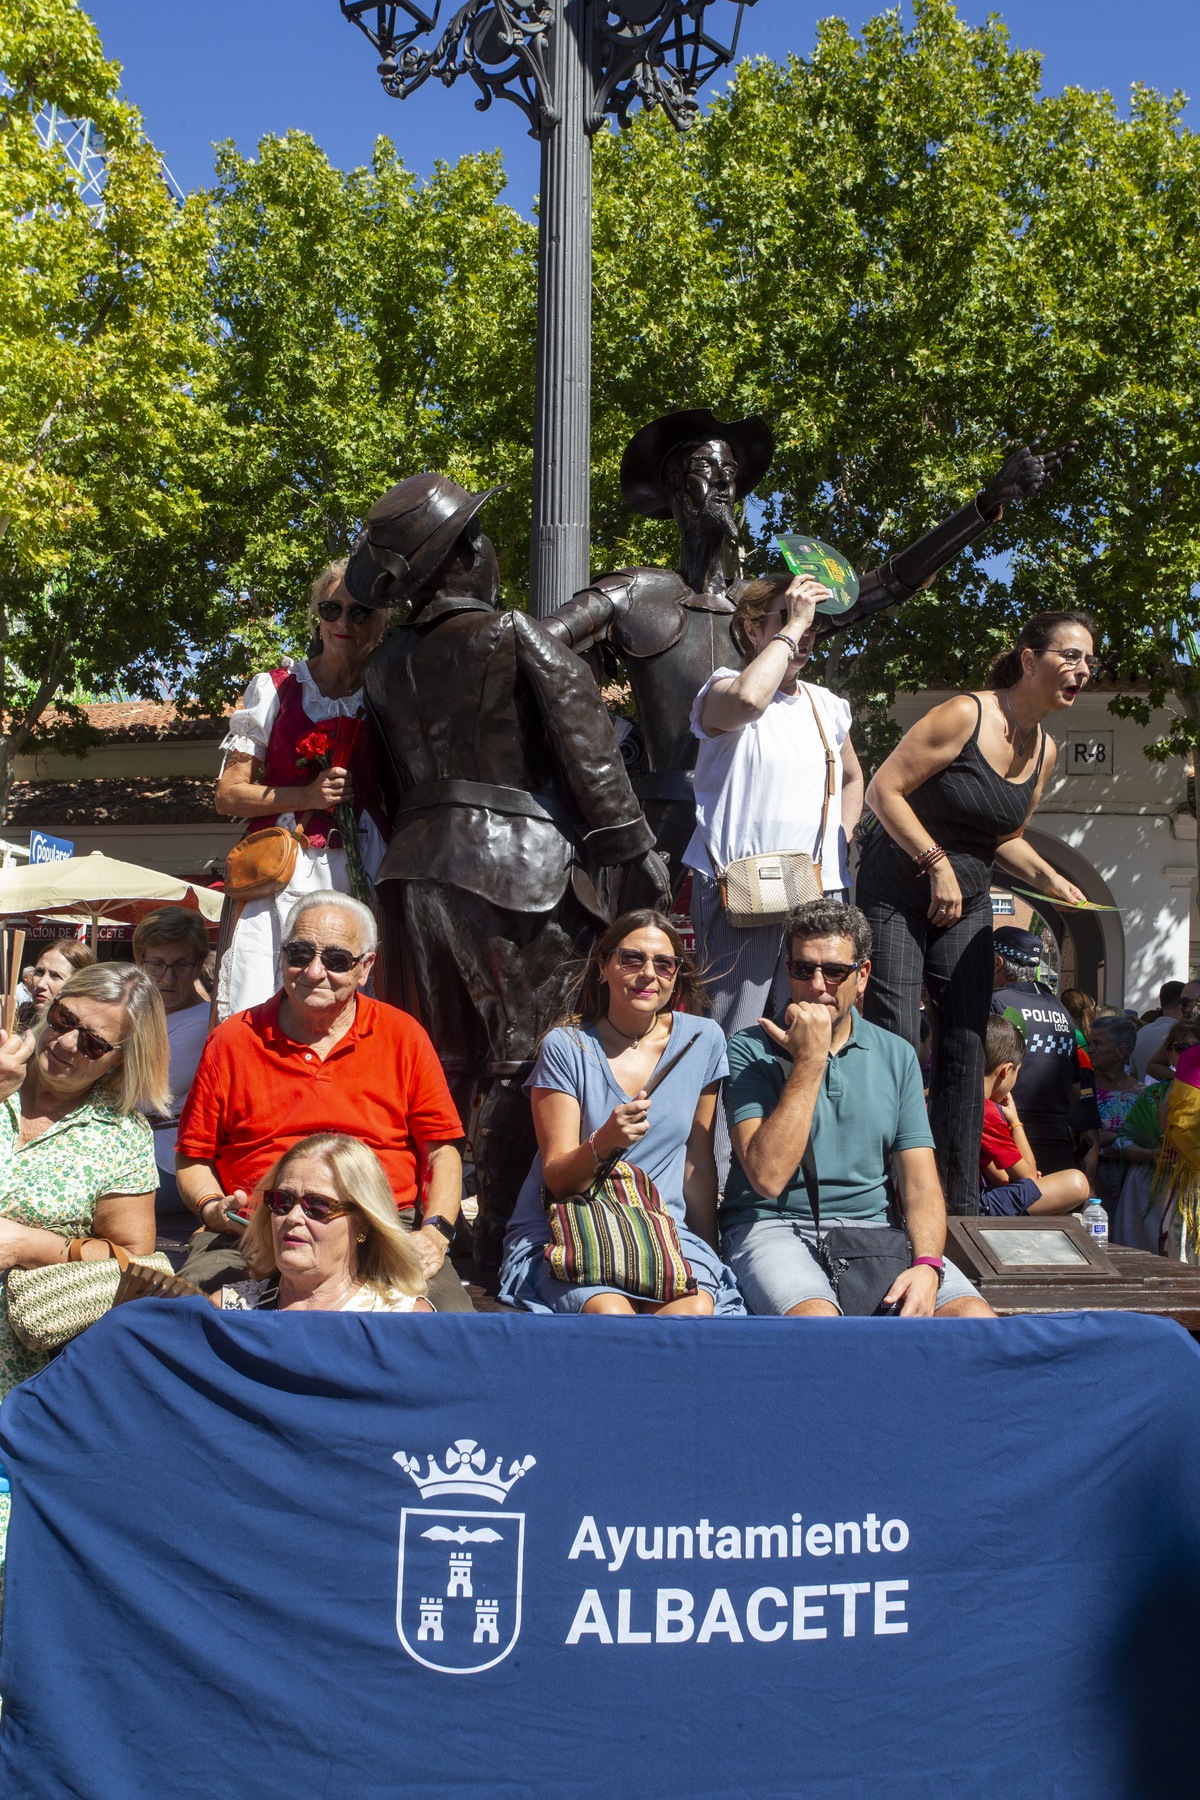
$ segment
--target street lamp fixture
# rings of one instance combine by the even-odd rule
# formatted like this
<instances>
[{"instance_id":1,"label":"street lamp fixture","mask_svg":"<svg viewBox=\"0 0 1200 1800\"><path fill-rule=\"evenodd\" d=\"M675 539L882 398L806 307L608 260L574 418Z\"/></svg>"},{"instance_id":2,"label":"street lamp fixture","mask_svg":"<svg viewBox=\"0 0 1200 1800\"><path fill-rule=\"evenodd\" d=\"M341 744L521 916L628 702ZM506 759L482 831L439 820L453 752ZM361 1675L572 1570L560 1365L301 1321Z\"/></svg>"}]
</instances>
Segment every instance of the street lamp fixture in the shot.
<instances>
[{"instance_id":1,"label":"street lamp fixture","mask_svg":"<svg viewBox=\"0 0 1200 1800\"><path fill-rule=\"evenodd\" d=\"M530 611L540 618L587 584L590 566L591 138L610 114L624 128L635 101L648 109L659 105L677 129L686 130L698 115L698 93L708 80L735 57L744 8L756 0L720 0L736 9L727 43L706 30L706 16L716 0L468 0L452 14L432 49L418 46L440 29L442 0L423 7L414 1L339 0L341 11L374 45L384 91L403 100L433 78L449 87L465 74L481 89L475 107L486 111L497 97L519 105L541 147L537 352Z\"/></svg>"}]
</instances>

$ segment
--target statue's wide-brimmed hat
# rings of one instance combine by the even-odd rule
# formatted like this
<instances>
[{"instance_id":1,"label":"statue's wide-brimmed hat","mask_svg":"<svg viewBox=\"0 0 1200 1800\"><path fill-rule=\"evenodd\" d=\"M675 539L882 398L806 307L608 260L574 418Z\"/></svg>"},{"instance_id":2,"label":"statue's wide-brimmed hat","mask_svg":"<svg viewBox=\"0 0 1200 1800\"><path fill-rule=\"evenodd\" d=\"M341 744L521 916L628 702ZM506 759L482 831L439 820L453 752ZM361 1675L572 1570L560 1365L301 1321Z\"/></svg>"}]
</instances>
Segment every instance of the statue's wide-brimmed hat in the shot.
<instances>
[{"instance_id":1,"label":"statue's wide-brimmed hat","mask_svg":"<svg viewBox=\"0 0 1200 1800\"><path fill-rule=\"evenodd\" d=\"M620 474L622 495L628 505L652 518L669 518L671 511L667 491L662 477L663 465L672 451L687 444L718 439L730 444L738 470L735 498L742 499L754 489L768 469L774 453L774 436L765 417L757 414L735 421L719 421L708 407L672 412L639 429L623 455Z\"/></svg>"},{"instance_id":2,"label":"statue's wide-brimmed hat","mask_svg":"<svg viewBox=\"0 0 1200 1800\"><path fill-rule=\"evenodd\" d=\"M431 579L447 560L464 528L499 487L471 494L440 473L425 473L408 478L388 490L370 509L365 532L356 540L345 576L347 589L356 601L372 607L389 607L404 601Z\"/></svg>"}]
</instances>

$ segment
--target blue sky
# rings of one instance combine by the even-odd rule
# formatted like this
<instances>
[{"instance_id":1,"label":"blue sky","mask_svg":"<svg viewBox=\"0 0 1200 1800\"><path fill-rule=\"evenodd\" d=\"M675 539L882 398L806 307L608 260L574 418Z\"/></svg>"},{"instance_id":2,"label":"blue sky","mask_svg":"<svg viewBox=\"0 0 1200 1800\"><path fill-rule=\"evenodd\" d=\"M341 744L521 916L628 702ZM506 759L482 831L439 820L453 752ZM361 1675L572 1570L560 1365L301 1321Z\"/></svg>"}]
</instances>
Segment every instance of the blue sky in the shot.
<instances>
[{"instance_id":1,"label":"blue sky","mask_svg":"<svg viewBox=\"0 0 1200 1800\"><path fill-rule=\"evenodd\" d=\"M99 26L107 54L124 64L126 94L142 109L149 132L183 188L207 185L213 176L212 141L230 137L248 154L263 134L295 127L310 132L335 163L348 168L367 161L376 135L389 134L409 167L428 175L436 159L452 160L469 151L503 149L509 177L508 199L525 212L538 186L538 153L517 107L498 101L484 115L474 110L475 85L463 79L450 91L432 82L406 102L391 101L379 86L370 45L340 15L337 0L204 0L202 5L170 6L159 0L95 0L85 7ZM963 0L959 12L973 24L998 11L1018 44L1043 51L1046 88L1070 84L1111 90L1125 107L1131 82L1200 94L1200 4L1184 0L1019 0L993 5ZM804 0L760 0L744 17L739 54L783 56L811 51L818 19L841 9ZM708 17L717 30L736 15L730 0L715 0ZM855 29L879 7L859 5L843 11ZM1199 100L1188 107L1188 124L1200 129Z\"/></svg>"}]
</instances>

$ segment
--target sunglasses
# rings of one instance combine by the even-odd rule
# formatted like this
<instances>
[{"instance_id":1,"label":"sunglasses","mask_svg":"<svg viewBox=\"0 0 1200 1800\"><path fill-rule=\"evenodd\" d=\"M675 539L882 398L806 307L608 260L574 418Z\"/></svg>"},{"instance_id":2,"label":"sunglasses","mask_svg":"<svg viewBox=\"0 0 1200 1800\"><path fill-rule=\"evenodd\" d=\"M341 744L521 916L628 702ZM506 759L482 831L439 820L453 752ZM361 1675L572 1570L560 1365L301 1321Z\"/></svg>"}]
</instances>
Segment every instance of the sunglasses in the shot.
<instances>
[{"instance_id":1,"label":"sunglasses","mask_svg":"<svg viewBox=\"0 0 1200 1800\"><path fill-rule=\"evenodd\" d=\"M113 1052L121 1046L111 1044L97 1034L83 1027L74 1013L63 1002L55 1000L47 1009L47 1021L53 1031L60 1036L76 1032L79 1051L86 1059L96 1061Z\"/></svg>"},{"instance_id":2,"label":"sunglasses","mask_svg":"<svg viewBox=\"0 0 1200 1800\"><path fill-rule=\"evenodd\" d=\"M861 967L861 962L821 962L793 959L789 956L785 961L790 978L803 983L811 982L819 971L826 987L839 987Z\"/></svg>"},{"instance_id":3,"label":"sunglasses","mask_svg":"<svg viewBox=\"0 0 1200 1800\"><path fill-rule=\"evenodd\" d=\"M335 946L324 946L319 949L310 941L295 940L282 946L281 953L284 961L289 968L300 969L308 967L315 957L319 958L325 970L332 973L347 973L364 959L366 952L355 956L346 948Z\"/></svg>"},{"instance_id":4,"label":"sunglasses","mask_svg":"<svg viewBox=\"0 0 1200 1800\"><path fill-rule=\"evenodd\" d=\"M640 972L648 962L651 966L654 974L661 979L673 979L680 965L678 957L666 954L647 956L633 950L621 949L616 952L616 960L621 971L627 973Z\"/></svg>"},{"instance_id":5,"label":"sunglasses","mask_svg":"<svg viewBox=\"0 0 1200 1800\"><path fill-rule=\"evenodd\" d=\"M351 627L359 627L372 617L376 609L357 603L351 603L345 606L333 600L326 600L318 603L316 610L320 620L329 623L334 623L344 616Z\"/></svg>"},{"instance_id":6,"label":"sunglasses","mask_svg":"<svg viewBox=\"0 0 1200 1800\"><path fill-rule=\"evenodd\" d=\"M262 1201L271 1213L277 1216L285 1216L299 1205L305 1217L313 1222L324 1223L351 1210L348 1204L319 1194L302 1192L284 1187L279 1187L273 1190L264 1191Z\"/></svg>"}]
</instances>

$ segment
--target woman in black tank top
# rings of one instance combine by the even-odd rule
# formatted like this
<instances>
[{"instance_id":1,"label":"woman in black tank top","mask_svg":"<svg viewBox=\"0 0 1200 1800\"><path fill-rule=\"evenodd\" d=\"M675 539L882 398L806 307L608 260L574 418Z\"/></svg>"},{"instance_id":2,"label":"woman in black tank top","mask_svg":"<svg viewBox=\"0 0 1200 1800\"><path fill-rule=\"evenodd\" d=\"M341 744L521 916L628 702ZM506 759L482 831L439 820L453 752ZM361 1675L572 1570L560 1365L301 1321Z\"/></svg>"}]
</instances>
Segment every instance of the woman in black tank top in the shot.
<instances>
[{"instance_id":1,"label":"woman in black tank top","mask_svg":"<svg viewBox=\"0 0 1200 1800\"><path fill-rule=\"evenodd\" d=\"M1056 748L1041 724L1046 716L1069 709L1088 677L1093 648L1092 622L1084 612L1038 614L1023 627L1015 647L995 660L986 691L958 696L935 708L912 728L875 775L866 797L879 822L865 840L855 896L873 933L872 970L863 1005L866 1018L918 1044L921 986L928 987L934 1036L929 1114L947 1206L951 1213L977 1212L978 1164L983 1115L984 1037L993 987L991 884L994 865L1051 898L1070 904L1085 898L1026 843L1023 832L1054 768Z\"/></svg>"}]
</instances>

